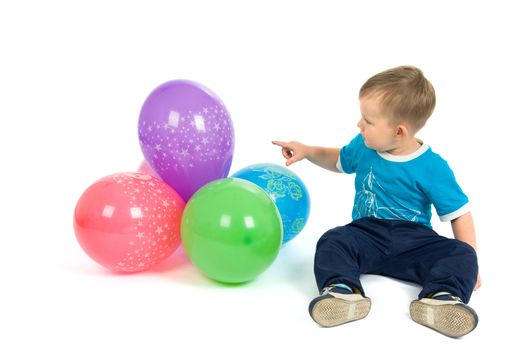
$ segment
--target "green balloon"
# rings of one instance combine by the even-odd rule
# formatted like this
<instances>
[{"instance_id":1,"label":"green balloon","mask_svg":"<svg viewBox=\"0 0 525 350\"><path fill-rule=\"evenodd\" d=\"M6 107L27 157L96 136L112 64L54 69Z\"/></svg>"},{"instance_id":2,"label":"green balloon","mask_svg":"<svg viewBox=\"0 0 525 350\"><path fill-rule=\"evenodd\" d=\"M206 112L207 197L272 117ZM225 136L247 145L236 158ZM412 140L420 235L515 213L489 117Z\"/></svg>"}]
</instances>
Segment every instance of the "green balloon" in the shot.
<instances>
[{"instance_id":1,"label":"green balloon","mask_svg":"<svg viewBox=\"0 0 525 350\"><path fill-rule=\"evenodd\" d=\"M186 253L193 264L204 274L212 279L226 283L240 283L252 280L268 268L276 258L282 243L283 235L283 226L278 210L272 199L258 186L245 180L234 178L227 178L212 182L204 186L191 197L184 210L181 227L181 237Z\"/></svg>"}]
</instances>

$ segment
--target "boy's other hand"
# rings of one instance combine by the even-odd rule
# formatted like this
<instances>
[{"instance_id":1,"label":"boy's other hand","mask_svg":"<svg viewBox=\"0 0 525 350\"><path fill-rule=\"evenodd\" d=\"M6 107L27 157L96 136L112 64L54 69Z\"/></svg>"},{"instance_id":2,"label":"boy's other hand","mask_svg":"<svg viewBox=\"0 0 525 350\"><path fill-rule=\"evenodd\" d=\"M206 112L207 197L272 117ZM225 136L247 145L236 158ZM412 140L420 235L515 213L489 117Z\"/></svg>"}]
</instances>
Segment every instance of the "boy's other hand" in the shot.
<instances>
[{"instance_id":1,"label":"boy's other hand","mask_svg":"<svg viewBox=\"0 0 525 350\"><path fill-rule=\"evenodd\" d=\"M478 290L482 285L482 281L480 276L479 273L478 273L476 285L475 284L474 290Z\"/></svg>"},{"instance_id":2,"label":"boy's other hand","mask_svg":"<svg viewBox=\"0 0 525 350\"><path fill-rule=\"evenodd\" d=\"M288 166L292 164L305 158L306 156L308 146L301 143L295 141L289 142L276 141L272 141L272 144L282 147L282 152L283 156L287 159L286 166Z\"/></svg>"}]
</instances>

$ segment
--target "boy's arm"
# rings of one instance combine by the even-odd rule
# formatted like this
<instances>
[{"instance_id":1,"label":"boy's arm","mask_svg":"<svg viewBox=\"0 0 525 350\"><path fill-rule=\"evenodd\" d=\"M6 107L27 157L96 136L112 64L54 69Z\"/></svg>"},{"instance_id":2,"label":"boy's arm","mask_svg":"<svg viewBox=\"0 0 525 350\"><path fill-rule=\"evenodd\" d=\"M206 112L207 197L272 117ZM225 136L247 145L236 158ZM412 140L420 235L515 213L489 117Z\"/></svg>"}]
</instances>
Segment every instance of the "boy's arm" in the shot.
<instances>
[{"instance_id":1,"label":"boy's arm","mask_svg":"<svg viewBox=\"0 0 525 350\"><path fill-rule=\"evenodd\" d=\"M476 236L472 215L469 212L451 221L452 228L455 238L468 244L476 250L477 249ZM475 289L478 289L481 285L481 279L478 273L478 277Z\"/></svg>"},{"instance_id":2,"label":"boy's arm","mask_svg":"<svg viewBox=\"0 0 525 350\"><path fill-rule=\"evenodd\" d=\"M452 228L455 238L459 240L469 244L476 250L477 248L476 240L476 236L472 216L470 212L469 212L451 221Z\"/></svg>"},{"instance_id":3,"label":"boy's arm","mask_svg":"<svg viewBox=\"0 0 525 350\"><path fill-rule=\"evenodd\" d=\"M295 141L290 142L272 141L272 143L281 147L283 156L287 159L286 166L288 166L296 162L306 158L311 162L325 169L336 172L340 172L336 167L339 156L340 150L339 148L331 148L305 145Z\"/></svg>"}]
</instances>

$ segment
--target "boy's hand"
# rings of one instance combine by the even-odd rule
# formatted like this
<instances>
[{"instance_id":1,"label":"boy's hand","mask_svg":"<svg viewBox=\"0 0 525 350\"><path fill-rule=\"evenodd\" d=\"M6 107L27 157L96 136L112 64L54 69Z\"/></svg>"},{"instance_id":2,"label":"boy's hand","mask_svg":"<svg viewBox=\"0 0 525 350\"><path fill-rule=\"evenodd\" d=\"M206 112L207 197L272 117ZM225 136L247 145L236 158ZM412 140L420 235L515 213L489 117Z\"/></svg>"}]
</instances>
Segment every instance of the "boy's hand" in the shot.
<instances>
[{"instance_id":1,"label":"boy's hand","mask_svg":"<svg viewBox=\"0 0 525 350\"><path fill-rule=\"evenodd\" d=\"M286 166L288 166L296 162L306 158L308 146L301 143L295 141L289 142L276 141L272 141L272 144L282 147L282 152L283 156L287 159Z\"/></svg>"},{"instance_id":2,"label":"boy's hand","mask_svg":"<svg viewBox=\"0 0 525 350\"><path fill-rule=\"evenodd\" d=\"M475 284L474 290L478 290L482 285L482 281L480 276L479 273L478 273L476 285Z\"/></svg>"}]
</instances>

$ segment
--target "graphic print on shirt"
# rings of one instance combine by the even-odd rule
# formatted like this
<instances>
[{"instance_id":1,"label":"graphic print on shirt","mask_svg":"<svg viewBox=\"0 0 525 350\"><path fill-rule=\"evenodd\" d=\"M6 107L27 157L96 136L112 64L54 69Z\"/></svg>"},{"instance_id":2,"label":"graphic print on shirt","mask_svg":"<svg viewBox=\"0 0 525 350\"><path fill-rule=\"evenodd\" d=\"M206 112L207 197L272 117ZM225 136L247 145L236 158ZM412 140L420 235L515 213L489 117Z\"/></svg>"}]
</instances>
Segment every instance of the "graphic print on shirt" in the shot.
<instances>
[{"instance_id":1,"label":"graphic print on shirt","mask_svg":"<svg viewBox=\"0 0 525 350\"><path fill-rule=\"evenodd\" d=\"M371 166L370 170L362 182L361 190L356 193L356 198L354 206L354 210L357 214L357 218L368 217L373 217L385 219L391 219L406 220L416 222L418 217L422 213L419 211L408 207L393 199L393 201L397 207L389 207L383 206L379 203L378 198L384 198L390 196L381 185L375 176Z\"/></svg>"}]
</instances>

